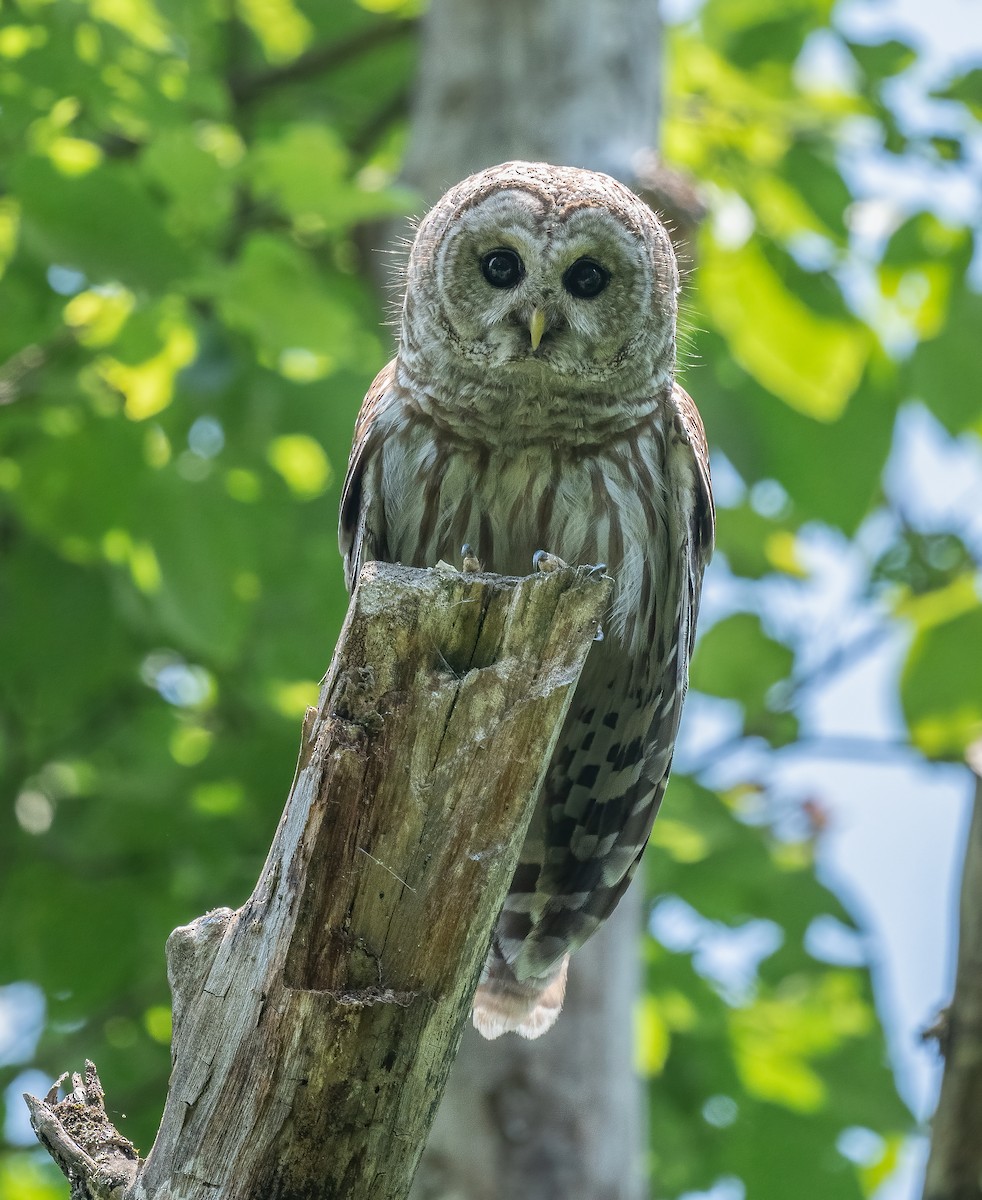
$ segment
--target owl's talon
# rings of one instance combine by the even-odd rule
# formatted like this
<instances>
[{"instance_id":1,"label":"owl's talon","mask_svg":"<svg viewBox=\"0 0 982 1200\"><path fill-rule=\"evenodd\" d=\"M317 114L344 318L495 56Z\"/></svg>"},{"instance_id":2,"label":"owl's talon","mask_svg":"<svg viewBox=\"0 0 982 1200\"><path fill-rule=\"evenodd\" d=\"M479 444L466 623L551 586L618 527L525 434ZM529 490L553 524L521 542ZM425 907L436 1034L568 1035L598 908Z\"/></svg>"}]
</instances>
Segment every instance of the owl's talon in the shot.
<instances>
[{"instance_id":1,"label":"owl's talon","mask_svg":"<svg viewBox=\"0 0 982 1200\"><path fill-rule=\"evenodd\" d=\"M551 573L560 569L567 567L567 563L556 555L541 549L535 552L532 560L534 569L542 573Z\"/></svg>"},{"instance_id":2,"label":"owl's talon","mask_svg":"<svg viewBox=\"0 0 982 1200\"><path fill-rule=\"evenodd\" d=\"M483 571L483 565L474 552L470 544L464 543L461 548L460 552L462 561L461 570L464 573L475 573Z\"/></svg>"},{"instance_id":3,"label":"owl's talon","mask_svg":"<svg viewBox=\"0 0 982 1200\"><path fill-rule=\"evenodd\" d=\"M586 576L591 577L595 576L599 578L605 576L607 569L607 563L598 563L593 565L583 565L580 569Z\"/></svg>"}]
</instances>

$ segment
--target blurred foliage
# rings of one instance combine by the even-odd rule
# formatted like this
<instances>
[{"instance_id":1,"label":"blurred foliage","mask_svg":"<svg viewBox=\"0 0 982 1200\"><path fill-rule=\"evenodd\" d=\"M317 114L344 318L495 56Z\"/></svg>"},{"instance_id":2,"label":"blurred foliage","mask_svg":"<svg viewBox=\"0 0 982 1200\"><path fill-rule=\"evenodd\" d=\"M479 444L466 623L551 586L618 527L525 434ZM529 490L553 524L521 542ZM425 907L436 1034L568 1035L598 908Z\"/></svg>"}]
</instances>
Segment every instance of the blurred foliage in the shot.
<instances>
[{"instance_id":1,"label":"blurred foliage","mask_svg":"<svg viewBox=\"0 0 982 1200\"><path fill-rule=\"evenodd\" d=\"M168 1074L169 1005L162 946L172 927L247 896L269 845L291 774L303 709L315 694L346 605L335 535L339 488L357 404L388 351L362 247L379 243L377 221L415 206L396 185L419 4L388 0L317 4L310 0L22 0L0 8L0 986L0 1080L6 1085L32 1064L51 1074L96 1059L123 1129L145 1151L151 1144ZM933 212L907 212L869 254L856 244L861 208L844 163L855 130L873 131L883 154L937 164L965 159L961 135L905 133L889 102L891 81L916 62L916 49L896 40L862 46L833 31L830 0L711 0L669 36L665 154L706 184L712 215L696 249L687 380L740 487L720 510L718 566L746 584L747 603L703 634L692 685L740 712L736 741L781 748L797 738L802 680L796 649L765 617L757 589L805 579L799 532L818 521L849 543L874 513L888 514L890 535L868 559L867 593L884 619L911 629L911 649L898 689L912 739L928 756L957 757L982 728L978 691L982 621L974 556L957 528L912 529L881 484L900 402L917 397L953 436L982 433L976 366L982 299L968 284L974 231L948 227ZM648 939L649 988L640 1012L639 1062L652 1081L652 1164L660 1195L673 1196L736 1176L752 1199L868 1196L893 1168L909 1117L895 1092L853 917L815 875L824 814L814 802L781 825L754 780L719 793L679 775L647 859L653 895L669 898L686 938ZM13 1145L0 1155L0 1196L21 1200L65 1194L46 1161ZM850 67L842 84L808 85L799 68L816 35L832 38ZM739 980L713 969L713 946L728 939L759 945ZM944 102L979 113L979 68L939 87ZM857 950L828 960L814 937L824 921ZM9 1130L22 1111L17 1085L6 1091Z\"/></svg>"}]
</instances>

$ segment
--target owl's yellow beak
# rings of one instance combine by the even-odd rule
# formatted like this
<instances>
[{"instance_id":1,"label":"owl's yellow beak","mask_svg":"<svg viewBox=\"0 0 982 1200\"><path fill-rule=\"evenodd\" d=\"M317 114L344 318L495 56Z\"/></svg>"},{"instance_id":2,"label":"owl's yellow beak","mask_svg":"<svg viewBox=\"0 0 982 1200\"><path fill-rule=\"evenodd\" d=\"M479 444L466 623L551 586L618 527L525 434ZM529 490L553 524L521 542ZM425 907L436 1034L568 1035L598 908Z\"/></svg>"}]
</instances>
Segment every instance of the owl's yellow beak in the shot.
<instances>
[{"instance_id":1,"label":"owl's yellow beak","mask_svg":"<svg viewBox=\"0 0 982 1200\"><path fill-rule=\"evenodd\" d=\"M543 310L539 308L534 308L532 314L529 326L531 341L531 347L533 352L537 350L544 334L546 326L546 316Z\"/></svg>"}]
</instances>

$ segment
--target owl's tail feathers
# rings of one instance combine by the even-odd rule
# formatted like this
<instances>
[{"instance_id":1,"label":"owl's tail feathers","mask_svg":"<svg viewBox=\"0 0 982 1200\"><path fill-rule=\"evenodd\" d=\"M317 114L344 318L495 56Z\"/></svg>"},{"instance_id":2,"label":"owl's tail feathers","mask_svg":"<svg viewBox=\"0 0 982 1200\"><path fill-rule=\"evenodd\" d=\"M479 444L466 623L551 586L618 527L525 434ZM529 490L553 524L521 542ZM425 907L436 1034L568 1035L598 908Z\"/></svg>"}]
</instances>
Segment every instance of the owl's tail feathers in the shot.
<instances>
[{"instance_id":1,"label":"owl's tail feathers","mask_svg":"<svg viewBox=\"0 0 982 1200\"><path fill-rule=\"evenodd\" d=\"M555 1024L561 1010L565 993L569 955L565 955L548 977L520 981L501 955L493 948L473 1002L473 1025L489 1041L511 1030L528 1039L538 1038Z\"/></svg>"}]
</instances>

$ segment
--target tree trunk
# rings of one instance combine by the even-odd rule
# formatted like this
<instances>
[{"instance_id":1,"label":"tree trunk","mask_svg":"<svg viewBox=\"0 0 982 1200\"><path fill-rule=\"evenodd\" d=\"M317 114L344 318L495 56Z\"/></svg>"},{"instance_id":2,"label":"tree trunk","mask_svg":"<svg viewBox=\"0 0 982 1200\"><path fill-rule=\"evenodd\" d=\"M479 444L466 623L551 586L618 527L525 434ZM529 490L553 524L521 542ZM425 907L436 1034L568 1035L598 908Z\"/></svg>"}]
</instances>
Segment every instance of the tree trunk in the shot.
<instances>
[{"instance_id":1,"label":"tree trunk","mask_svg":"<svg viewBox=\"0 0 982 1200\"><path fill-rule=\"evenodd\" d=\"M500 161L521 158L582 166L607 172L650 195L659 121L661 40L657 0L432 0L426 17L404 176L431 201L464 176ZM644 1179L645 1115L642 1092L633 1064L633 1012L639 989L640 888L630 888L613 920L572 960L566 1003L555 1029L531 1044L511 1035L489 1045L472 1031L466 1033L413 1193L414 1200L634 1200L647 1194Z\"/></svg>"},{"instance_id":2,"label":"tree trunk","mask_svg":"<svg viewBox=\"0 0 982 1200\"><path fill-rule=\"evenodd\" d=\"M36 1132L71 1180L75 1200L405 1200L449 1070L547 763L611 587L572 568L520 580L368 563L363 570L317 710L308 710L295 782L263 872L250 899L237 911L218 909L170 935L167 969L174 997L173 1069L161 1127L145 1162L108 1122L97 1073L90 1063L64 1100L27 1098Z\"/></svg>"},{"instance_id":3,"label":"tree trunk","mask_svg":"<svg viewBox=\"0 0 982 1200\"><path fill-rule=\"evenodd\" d=\"M443 0L433 0L425 17L405 174L432 201L459 179L484 167L515 158L542 160L604 171L630 183L656 143L660 105L660 24L655 0Z\"/></svg>"},{"instance_id":4,"label":"tree trunk","mask_svg":"<svg viewBox=\"0 0 982 1200\"><path fill-rule=\"evenodd\" d=\"M555 1028L534 1043L511 1035L489 1043L467 1028L411 1194L414 1200L635 1200L646 1195L643 1154L645 1145L643 1092L633 1069L633 1006L640 988L639 940L641 891L632 887L609 922L572 961L564 1009Z\"/></svg>"},{"instance_id":5,"label":"tree trunk","mask_svg":"<svg viewBox=\"0 0 982 1200\"><path fill-rule=\"evenodd\" d=\"M968 836L961 888L959 942L954 996L939 1033L940 1046L945 1056L945 1068L937 1111L932 1123L932 1141L923 1200L982 1200L982 743L977 743L970 755L970 763L975 773L975 795L973 813Z\"/></svg>"}]
</instances>

